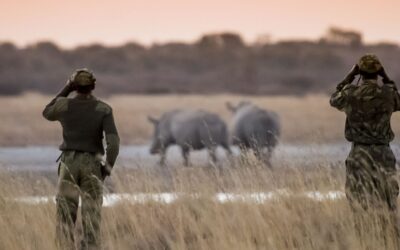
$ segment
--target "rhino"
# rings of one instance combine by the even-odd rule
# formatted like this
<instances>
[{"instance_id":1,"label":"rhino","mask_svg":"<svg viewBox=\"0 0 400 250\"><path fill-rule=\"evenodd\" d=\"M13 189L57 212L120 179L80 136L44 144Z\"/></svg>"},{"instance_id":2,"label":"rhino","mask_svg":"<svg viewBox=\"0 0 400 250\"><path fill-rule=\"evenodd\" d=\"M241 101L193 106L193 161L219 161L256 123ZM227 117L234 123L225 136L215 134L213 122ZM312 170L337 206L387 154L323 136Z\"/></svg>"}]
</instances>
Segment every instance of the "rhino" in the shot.
<instances>
[{"instance_id":1,"label":"rhino","mask_svg":"<svg viewBox=\"0 0 400 250\"><path fill-rule=\"evenodd\" d=\"M154 132L153 139L150 150L150 154L160 154L161 156L160 164L165 165L166 151L170 145L178 145L181 149L185 167L189 165L189 156L190 150L200 150L205 148L208 150L212 163L217 163L216 150L217 146L222 146L228 154L232 154L229 145L229 138L228 129L225 122L217 115L203 110L173 110L163 114L159 119L148 117L149 121L154 124Z\"/></svg>"},{"instance_id":2,"label":"rhino","mask_svg":"<svg viewBox=\"0 0 400 250\"><path fill-rule=\"evenodd\" d=\"M271 167L270 159L273 151L277 144L281 133L279 117L278 114L272 111L268 111L260 108L250 102L242 101L236 107L230 103L227 103L227 108L233 113L232 124L231 139L232 145L238 146L243 153L251 149L259 160L263 161L267 166Z\"/></svg>"}]
</instances>

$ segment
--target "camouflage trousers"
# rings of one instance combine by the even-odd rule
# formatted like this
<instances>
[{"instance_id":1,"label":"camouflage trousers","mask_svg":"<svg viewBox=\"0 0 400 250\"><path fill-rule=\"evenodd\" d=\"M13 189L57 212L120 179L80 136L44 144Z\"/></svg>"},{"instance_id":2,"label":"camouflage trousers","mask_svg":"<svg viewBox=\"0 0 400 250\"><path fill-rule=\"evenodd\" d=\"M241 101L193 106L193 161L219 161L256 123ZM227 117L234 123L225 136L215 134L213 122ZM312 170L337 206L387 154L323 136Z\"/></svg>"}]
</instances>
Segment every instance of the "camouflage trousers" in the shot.
<instances>
[{"instance_id":1,"label":"camouflage trousers","mask_svg":"<svg viewBox=\"0 0 400 250\"><path fill-rule=\"evenodd\" d=\"M389 244L396 246L395 249L398 249L398 237L399 231L397 213L397 197L399 193L399 186L396 179L396 159L389 145L374 145L358 144L354 143L346 161L346 182L345 186L346 194L355 216L356 226L362 235L363 229L372 225L363 225L372 219L378 223L382 237L386 246L382 246L384 250Z\"/></svg>"},{"instance_id":2,"label":"camouflage trousers","mask_svg":"<svg viewBox=\"0 0 400 250\"><path fill-rule=\"evenodd\" d=\"M397 208L397 197L399 193L399 187L396 178L396 160L391 148L387 145L377 145L353 144L351 151L346 161L346 195L352 204L356 203L366 210L369 208L385 207L394 212Z\"/></svg>"},{"instance_id":3,"label":"camouflage trousers","mask_svg":"<svg viewBox=\"0 0 400 250\"><path fill-rule=\"evenodd\" d=\"M83 231L83 235L81 243L81 249L100 249L100 233L102 198L102 192L103 185L101 176L101 161L94 155L89 153L72 151L65 151L61 157L61 162L59 166L59 175L57 187L56 205L57 209L57 221L56 234L58 246L62 249L75 249L74 234L77 217L79 202L79 196L81 199L81 210Z\"/></svg>"}]
</instances>

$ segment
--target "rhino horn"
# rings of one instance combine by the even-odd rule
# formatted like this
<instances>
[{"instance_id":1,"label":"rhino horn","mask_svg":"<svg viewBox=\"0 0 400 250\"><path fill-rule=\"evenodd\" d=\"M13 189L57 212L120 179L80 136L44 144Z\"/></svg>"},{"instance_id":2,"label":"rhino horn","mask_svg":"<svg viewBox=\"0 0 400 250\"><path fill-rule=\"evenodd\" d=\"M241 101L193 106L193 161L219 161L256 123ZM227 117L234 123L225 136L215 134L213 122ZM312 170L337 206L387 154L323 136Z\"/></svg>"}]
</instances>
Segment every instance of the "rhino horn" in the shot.
<instances>
[{"instance_id":1,"label":"rhino horn","mask_svg":"<svg viewBox=\"0 0 400 250\"><path fill-rule=\"evenodd\" d=\"M237 108L230 102L226 102L226 106L229 111L234 112L235 112Z\"/></svg>"},{"instance_id":2,"label":"rhino horn","mask_svg":"<svg viewBox=\"0 0 400 250\"><path fill-rule=\"evenodd\" d=\"M150 123L157 124L159 121L159 119L149 116L147 118Z\"/></svg>"}]
</instances>

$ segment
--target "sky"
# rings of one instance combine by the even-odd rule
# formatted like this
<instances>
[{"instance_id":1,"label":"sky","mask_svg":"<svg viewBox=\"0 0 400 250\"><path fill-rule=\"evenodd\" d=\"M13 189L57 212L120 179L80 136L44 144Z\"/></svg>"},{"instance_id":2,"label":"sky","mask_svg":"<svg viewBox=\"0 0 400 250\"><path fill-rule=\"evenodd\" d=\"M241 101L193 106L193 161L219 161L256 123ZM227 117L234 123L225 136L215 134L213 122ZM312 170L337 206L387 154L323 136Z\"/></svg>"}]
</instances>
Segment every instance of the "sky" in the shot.
<instances>
[{"instance_id":1,"label":"sky","mask_svg":"<svg viewBox=\"0 0 400 250\"><path fill-rule=\"evenodd\" d=\"M274 40L298 38L303 39L316 39L322 36L328 27L333 26L358 30L364 34L365 41L369 42L386 41L400 43L400 0L384 0L378 1L364 0L180 0L36 0L0 0L1 15L0 20L0 41L10 41L22 46L40 41L50 40L64 47L73 47L84 44L95 43L102 43L108 45L119 45L131 41L147 44L175 41L193 41L199 38L202 34L226 31L236 32L242 35L246 41L251 42L260 36L268 35Z\"/></svg>"}]
</instances>

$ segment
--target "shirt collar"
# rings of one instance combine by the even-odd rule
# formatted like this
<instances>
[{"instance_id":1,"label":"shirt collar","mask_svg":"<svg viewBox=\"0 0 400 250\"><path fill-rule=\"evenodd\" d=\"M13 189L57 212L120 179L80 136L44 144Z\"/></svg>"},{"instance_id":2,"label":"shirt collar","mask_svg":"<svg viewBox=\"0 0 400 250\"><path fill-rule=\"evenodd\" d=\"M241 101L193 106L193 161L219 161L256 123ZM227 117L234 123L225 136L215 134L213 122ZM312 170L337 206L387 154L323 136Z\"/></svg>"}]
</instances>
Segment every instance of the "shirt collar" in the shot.
<instances>
[{"instance_id":1,"label":"shirt collar","mask_svg":"<svg viewBox=\"0 0 400 250\"><path fill-rule=\"evenodd\" d=\"M378 84L378 80L376 79L366 79L362 81L364 82L362 83L367 84Z\"/></svg>"},{"instance_id":2,"label":"shirt collar","mask_svg":"<svg viewBox=\"0 0 400 250\"><path fill-rule=\"evenodd\" d=\"M93 95L89 94L89 95L80 94L78 93L74 98L74 99L83 100L96 100L96 99Z\"/></svg>"}]
</instances>

